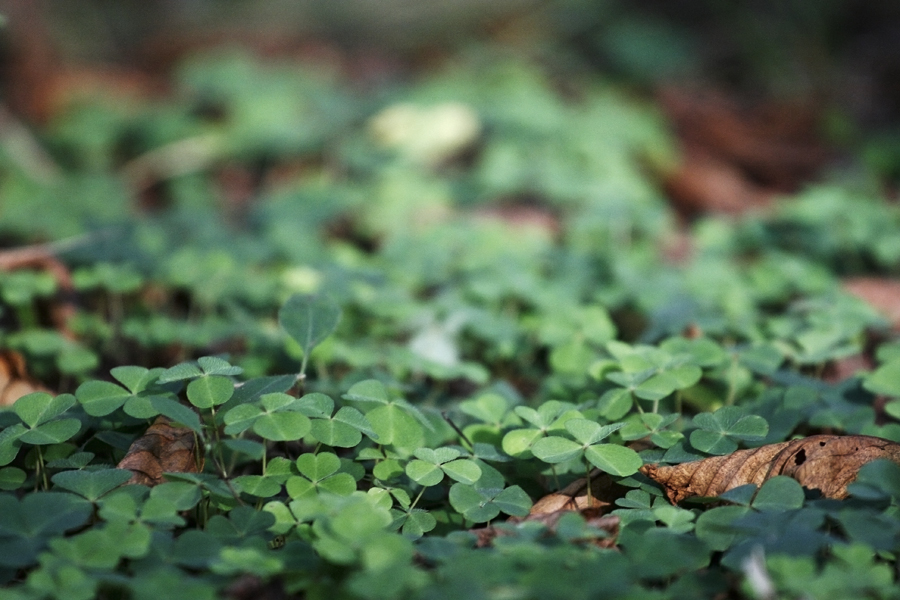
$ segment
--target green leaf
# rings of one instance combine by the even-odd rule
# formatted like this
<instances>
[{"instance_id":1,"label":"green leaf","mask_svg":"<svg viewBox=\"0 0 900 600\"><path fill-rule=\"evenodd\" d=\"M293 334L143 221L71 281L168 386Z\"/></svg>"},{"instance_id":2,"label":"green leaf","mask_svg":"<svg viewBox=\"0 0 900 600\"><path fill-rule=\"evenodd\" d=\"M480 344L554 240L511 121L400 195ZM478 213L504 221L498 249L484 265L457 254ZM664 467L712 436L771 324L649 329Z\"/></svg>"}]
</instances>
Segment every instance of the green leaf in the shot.
<instances>
[{"instance_id":1,"label":"green leaf","mask_svg":"<svg viewBox=\"0 0 900 600\"><path fill-rule=\"evenodd\" d=\"M531 450L535 457L545 462L552 463L559 463L575 457L581 454L584 449L582 445L567 439L556 436L549 436L538 440L533 444Z\"/></svg>"},{"instance_id":2,"label":"green leaf","mask_svg":"<svg viewBox=\"0 0 900 600\"><path fill-rule=\"evenodd\" d=\"M28 429L19 422L13 425L0 430L0 465L6 465L13 461L16 457L21 444L19 439Z\"/></svg>"},{"instance_id":3,"label":"green leaf","mask_svg":"<svg viewBox=\"0 0 900 600\"><path fill-rule=\"evenodd\" d=\"M263 414L253 422L252 428L255 433L266 439L273 441L289 441L301 439L311 431L311 424L309 418L297 412L277 412L269 414Z\"/></svg>"},{"instance_id":4,"label":"green leaf","mask_svg":"<svg viewBox=\"0 0 900 600\"><path fill-rule=\"evenodd\" d=\"M459 406L461 411L485 423L499 425L509 411L509 403L504 397L494 393L480 395L477 399L462 401Z\"/></svg>"},{"instance_id":5,"label":"green leaf","mask_svg":"<svg viewBox=\"0 0 900 600\"><path fill-rule=\"evenodd\" d=\"M185 362L174 366L167 369L160 374L158 381L160 383L166 383L191 379L202 376L204 372L194 363Z\"/></svg>"},{"instance_id":6,"label":"green leaf","mask_svg":"<svg viewBox=\"0 0 900 600\"><path fill-rule=\"evenodd\" d=\"M340 459L334 453L324 453L316 454L308 453L300 456L296 461L296 465L299 472L314 482L319 481L337 472L341 467Z\"/></svg>"},{"instance_id":7,"label":"green leaf","mask_svg":"<svg viewBox=\"0 0 900 600\"><path fill-rule=\"evenodd\" d=\"M380 406L370 411L365 415L378 437L377 439L380 444L386 445L390 444L398 447L411 448L421 446L424 436L423 427L407 411L395 404Z\"/></svg>"},{"instance_id":8,"label":"green leaf","mask_svg":"<svg viewBox=\"0 0 900 600\"><path fill-rule=\"evenodd\" d=\"M334 401L327 395L320 393L310 393L302 396L298 402L298 410L309 417L326 418L331 417L334 407Z\"/></svg>"},{"instance_id":9,"label":"green leaf","mask_svg":"<svg viewBox=\"0 0 900 600\"><path fill-rule=\"evenodd\" d=\"M194 411L177 401L170 398L162 397L152 397L150 403L161 414L169 418L175 422L180 423L201 435L202 435L202 426L198 416Z\"/></svg>"},{"instance_id":10,"label":"green leaf","mask_svg":"<svg viewBox=\"0 0 900 600\"><path fill-rule=\"evenodd\" d=\"M132 393L113 383L95 380L83 382L76 390L75 395L87 414L94 416L105 416L120 408L128 399L134 397Z\"/></svg>"},{"instance_id":11,"label":"green leaf","mask_svg":"<svg viewBox=\"0 0 900 600\"><path fill-rule=\"evenodd\" d=\"M610 425L602 426L595 422L587 419L580 419L576 418L565 422L565 429L575 437L581 444L593 444L607 437L624 426L624 422Z\"/></svg>"},{"instance_id":12,"label":"green leaf","mask_svg":"<svg viewBox=\"0 0 900 600\"><path fill-rule=\"evenodd\" d=\"M692 432L689 439L692 446L696 449L714 455L725 455L733 453L738 447L737 443L721 432L716 432L699 429Z\"/></svg>"},{"instance_id":13,"label":"green leaf","mask_svg":"<svg viewBox=\"0 0 900 600\"><path fill-rule=\"evenodd\" d=\"M315 418L311 420L311 434L319 441L328 446L349 448L354 447L359 444L362 438L362 434L355 428L344 423L338 422L334 419L328 418L325 419Z\"/></svg>"},{"instance_id":14,"label":"green leaf","mask_svg":"<svg viewBox=\"0 0 900 600\"><path fill-rule=\"evenodd\" d=\"M502 492L493 498L493 505L500 509L504 513L512 516L523 517L528 515L533 503L529 497L517 484L504 489Z\"/></svg>"},{"instance_id":15,"label":"green leaf","mask_svg":"<svg viewBox=\"0 0 900 600\"><path fill-rule=\"evenodd\" d=\"M124 404L126 400L133 397L132 393L113 383L106 381L97 381L93 380L82 383L75 392L75 396L84 408L84 412L94 417L100 417L110 414Z\"/></svg>"},{"instance_id":16,"label":"green leaf","mask_svg":"<svg viewBox=\"0 0 900 600\"><path fill-rule=\"evenodd\" d=\"M354 384L343 397L349 400L363 402L378 404L388 404L390 400L388 392L383 383L377 380L369 379Z\"/></svg>"},{"instance_id":17,"label":"green leaf","mask_svg":"<svg viewBox=\"0 0 900 600\"><path fill-rule=\"evenodd\" d=\"M714 551L723 551L729 548L738 536L740 529L734 525L737 520L747 514L749 508L745 506L721 506L704 511L697 519L695 530L697 537L703 541Z\"/></svg>"},{"instance_id":18,"label":"green leaf","mask_svg":"<svg viewBox=\"0 0 900 600\"><path fill-rule=\"evenodd\" d=\"M261 498L267 498L275 496L281 492L281 485L273 479L257 475L244 475L235 478L232 483L242 492Z\"/></svg>"},{"instance_id":19,"label":"green leaf","mask_svg":"<svg viewBox=\"0 0 900 600\"><path fill-rule=\"evenodd\" d=\"M70 394L62 394L54 397L44 392L34 392L18 398L13 406L13 410L29 428L34 428L39 425L55 418L62 414L76 403L75 397Z\"/></svg>"},{"instance_id":20,"label":"green leaf","mask_svg":"<svg viewBox=\"0 0 900 600\"><path fill-rule=\"evenodd\" d=\"M610 389L602 395L598 402L598 407L600 411L600 415L609 420L618 420L625 416L631 409L634 405L634 401L632 397L631 392L627 389L617 389Z\"/></svg>"},{"instance_id":21,"label":"green leaf","mask_svg":"<svg viewBox=\"0 0 900 600\"><path fill-rule=\"evenodd\" d=\"M776 476L765 481L756 494L751 504L752 508L763 511L785 511L803 507L805 495L802 487L795 479L785 476Z\"/></svg>"},{"instance_id":22,"label":"green leaf","mask_svg":"<svg viewBox=\"0 0 900 600\"><path fill-rule=\"evenodd\" d=\"M377 441L378 437L377 434L371 426L368 420L361 412L354 408L345 406L339 409L332 419L337 423L344 424L354 428L360 432Z\"/></svg>"},{"instance_id":23,"label":"green leaf","mask_svg":"<svg viewBox=\"0 0 900 600\"><path fill-rule=\"evenodd\" d=\"M217 375L211 375L195 379L188 384L187 389L187 397L191 404L200 409L207 409L225 403L232 397L234 390L234 384L228 377Z\"/></svg>"},{"instance_id":24,"label":"green leaf","mask_svg":"<svg viewBox=\"0 0 900 600\"><path fill-rule=\"evenodd\" d=\"M449 499L452 507L458 512L463 514L465 518L476 523L489 521L494 518L500 513L500 509L491 502L492 495L486 494L472 486L456 483L450 488Z\"/></svg>"},{"instance_id":25,"label":"green leaf","mask_svg":"<svg viewBox=\"0 0 900 600\"><path fill-rule=\"evenodd\" d=\"M432 463L422 460L416 459L409 462L406 467L406 474L417 483L425 487L430 487L438 484L444 479L444 473L440 467Z\"/></svg>"},{"instance_id":26,"label":"green leaf","mask_svg":"<svg viewBox=\"0 0 900 600\"><path fill-rule=\"evenodd\" d=\"M875 394L896 397L900 397L900 359L895 359L880 366L874 371L865 376L863 380L863 387Z\"/></svg>"},{"instance_id":27,"label":"green leaf","mask_svg":"<svg viewBox=\"0 0 900 600\"><path fill-rule=\"evenodd\" d=\"M65 471L58 473L51 478L54 484L83 496L89 501L94 502L109 491L123 484L132 477L132 471L124 469L103 469L94 471Z\"/></svg>"},{"instance_id":28,"label":"green leaf","mask_svg":"<svg viewBox=\"0 0 900 600\"><path fill-rule=\"evenodd\" d=\"M408 513L405 513L403 517L401 531L403 535L413 539L421 538L424 534L434 529L437 524L435 517L428 512L421 509L414 509Z\"/></svg>"},{"instance_id":29,"label":"green leaf","mask_svg":"<svg viewBox=\"0 0 900 600\"><path fill-rule=\"evenodd\" d=\"M344 496L348 496L356 491L356 481L349 473L338 473L321 480L318 484L319 488L338 495Z\"/></svg>"},{"instance_id":30,"label":"green leaf","mask_svg":"<svg viewBox=\"0 0 900 600\"><path fill-rule=\"evenodd\" d=\"M78 433L81 428L81 422L77 419L72 418L70 419L61 419L42 424L35 428L24 432L19 438L20 442L36 445L42 445L57 444L66 441Z\"/></svg>"},{"instance_id":31,"label":"green leaf","mask_svg":"<svg viewBox=\"0 0 900 600\"><path fill-rule=\"evenodd\" d=\"M440 468L451 478L461 483L468 484L474 484L480 479L482 472L478 464L471 460L465 459L456 459L442 464Z\"/></svg>"},{"instance_id":32,"label":"green leaf","mask_svg":"<svg viewBox=\"0 0 900 600\"><path fill-rule=\"evenodd\" d=\"M378 479L384 481L390 481L404 472L404 470L400 463L395 459L388 459L378 462L373 469L373 475Z\"/></svg>"},{"instance_id":33,"label":"green leaf","mask_svg":"<svg viewBox=\"0 0 900 600\"><path fill-rule=\"evenodd\" d=\"M690 440L692 447L704 452L721 455L733 452L738 447L734 440L761 441L768 432L768 423L761 417L754 415L747 415L743 409L739 407L729 406L721 408L714 413L701 413L695 416L693 420L694 424L701 428L691 433Z\"/></svg>"},{"instance_id":34,"label":"green leaf","mask_svg":"<svg viewBox=\"0 0 900 600\"><path fill-rule=\"evenodd\" d=\"M199 366L207 376L223 376L227 377L239 375L243 372L242 368L232 365L227 361L219 357L213 356L206 356L198 358L197 362Z\"/></svg>"},{"instance_id":35,"label":"green leaf","mask_svg":"<svg viewBox=\"0 0 900 600\"><path fill-rule=\"evenodd\" d=\"M161 498L172 504L180 511L190 510L199 502L202 496L200 488L193 484L185 482L164 482L153 487L150 492L150 498Z\"/></svg>"},{"instance_id":36,"label":"green leaf","mask_svg":"<svg viewBox=\"0 0 900 600\"><path fill-rule=\"evenodd\" d=\"M160 368L154 369L147 369L143 367L135 366L121 366L110 369L110 374L118 381L128 389L131 393L136 394L146 389L149 383L154 382L164 370Z\"/></svg>"},{"instance_id":37,"label":"green leaf","mask_svg":"<svg viewBox=\"0 0 900 600\"><path fill-rule=\"evenodd\" d=\"M24 470L14 467L6 467L1 469L0 470L0 490L10 491L18 489L25 481L27 476Z\"/></svg>"},{"instance_id":38,"label":"green leaf","mask_svg":"<svg viewBox=\"0 0 900 600\"><path fill-rule=\"evenodd\" d=\"M504 452L509 455L519 459L526 459L532 456L531 447L535 441L543 437L544 434L539 429L517 429L508 432L503 438L501 445Z\"/></svg>"},{"instance_id":39,"label":"green leaf","mask_svg":"<svg viewBox=\"0 0 900 600\"><path fill-rule=\"evenodd\" d=\"M259 418L264 412L254 404L241 404L230 409L224 414L225 434L232 435L238 434L250 428Z\"/></svg>"},{"instance_id":40,"label":"green leaf","mask_svg":"<svg viewBox=\"0 0 900 600\"><path fill-rule=\"evenodd\" d=\"M278 315L280 325L290 337L294 339L302 348L305 356L323 340L336 330L341 314L341 310L339 306L329 299L321 296L299 295L293 295L281 308Z\"/></svg>"},{"instance_id":41,"label":"green leaf","mask_svg":"<svg viewBox=\"0 0 900 600\"><path fill-rule=\"evenodd\" d=\"M608 473L619 476L627 476L636 473L643 464L641 457L634 450L615 444L600 444L591 446L585 450L585 456L589 462L598 468Z\"/></svg>"}]
</instances>

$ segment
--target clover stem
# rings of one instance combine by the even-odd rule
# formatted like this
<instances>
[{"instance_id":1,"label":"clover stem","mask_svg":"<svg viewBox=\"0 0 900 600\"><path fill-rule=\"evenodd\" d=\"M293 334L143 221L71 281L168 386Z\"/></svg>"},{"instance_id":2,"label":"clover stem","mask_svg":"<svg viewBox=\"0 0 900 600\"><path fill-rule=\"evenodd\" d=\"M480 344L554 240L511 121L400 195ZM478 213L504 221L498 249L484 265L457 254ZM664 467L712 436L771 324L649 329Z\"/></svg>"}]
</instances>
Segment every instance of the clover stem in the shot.
<instances>
[{"instance_id":1,"label":"clover stem","mask_svg":"<svg viewBox=\"0 0 900 600\"><path fill-rule=\"evenodd\" d=\"M733 406L737 390L736 373L737 357L733 355L731 369L729 370L728 383L728 393L725 402L725 406Z\"/></svg>"},{"instance_id":2,"label":"clover stem","mask_svg":"<svg viewBox=\"0 0 900 600\"><path fill-rule=\"evenodd\" d=\"M407 513L411 512L415 507L422 496L423 495L426 488L424 485L416 497L410 505L407 510Z\"/></svg>"},{"instance_id":3,"label":"clover stem","mask_svg":"<svg viewBox=\"0 0 900 600\"><path fill-rule=\"evenodd\" d=\"M586 486L587 504L588 508L593 508L593 501L591 479L591 466L589 462L585 460L586 472Z\"/></svg>"},{"instance_id":4,"label":"clover stem","mask_svg":"<svg viewBox=\"0 0 900 600\"><path fill-rule=\"evenodd\" d=\"M557 472L556 473L555 465L551 465L551 470L554 480L555 489L558 490L561 488Z\"/></svg>"},{"instance_id":5,"label":"clover stem","mask_svg":"<svg viewBox=\"0 0 900 600\"><path fill-rule=\"evenodd\" d=\"M460 437L461 440L468 446L470 451L474 451L474 445L460 428L452 420L445 411L441 411L441 415L443 418Z\"/></svg>"},{"instance_id":6,"label":"clover stem","mask_svg":"<svg viewBox=\"0 0 900 600\"><path fill-rule=\"evenodd\" d=\"M304 392L304 384L306 377L305 373L307 357L304 355L300 371L296 376L295 384L297 389L297 397L301 397Z\"/></svg>"},{"instance_id":7,"label":"clover stem","mask_svg":"<svg viewBox=\"0 0 900 600\"><path fill-rule=\"evenodd\" d=\"M659 412L659 399L657 399L653 401L653 405L652 412L653 413L655 414Z\"/></svg>"},{"instance_id":8,"label":"clover stem","mask_svg":"<svg viewBox=\"0 0 900 600\"><path fill-rule=\"evenodd\" d=\"M35 492L38 488L39 481L43 481L43 490L46 491L49 489L49 483L47 479L43 456L41 447L39 444L36 448L37 451L36 462Z\"/></svg>"}]
</instances>

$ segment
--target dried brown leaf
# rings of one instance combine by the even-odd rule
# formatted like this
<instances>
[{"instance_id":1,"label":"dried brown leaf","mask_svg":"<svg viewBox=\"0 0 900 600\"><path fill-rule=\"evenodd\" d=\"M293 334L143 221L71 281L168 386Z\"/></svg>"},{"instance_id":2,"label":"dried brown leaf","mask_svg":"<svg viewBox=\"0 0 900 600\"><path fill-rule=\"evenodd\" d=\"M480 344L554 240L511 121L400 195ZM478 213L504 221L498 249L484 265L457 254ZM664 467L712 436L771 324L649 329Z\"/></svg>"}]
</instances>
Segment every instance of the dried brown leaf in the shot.
<instances>
[{"instance_id":1,"label":"dried brown leaf","mask_svg":"<svg viewBox=\"0 0 900 600\"><path fill-rule=\"evenodd\" d=\"M890 459L900 464L900 444L876 437L859 435L846 436L816 435L805 438L738 451L732 454L671 466L646 465L640 470L643 474L663 485L667 497L673 504L692 496L715 497L730 489L747 484L761 485L764 481L779 475L790 476L807 488L820 490L824 497L839 499L847 497L847 485L855 480L860 466L877 459Z\"/></svg>"},{"instance_id":2,"label":"dried brown leaf","mask_svg":"<svg viewBox=\"0 0 900 600\"><path fill-rule=\"evenodd\" d=\"M578 479L559 491L546 495L533 505L526 519L531 520L539 520L540 516L561 511L580 511L588 509L599 509L604 512L614 506L615 500L624 496L626 489L614 482L610 476L598 469L594 469L591 475L591 497L587 496L587 483L585 478Z\"/></svg>"},{"instance_id":3,"label":"dried brown leaf","mask_svg":"<svg viewBox=\"0 0 900 600\"><path fill-rule=\"evenodd\" d=\"M51 391L29 376L24 359L19 353L9 350L1 350L0 355L0 406L11 406L18 398L31 393L41 391L51 393Z\"/></svg>"},{"instance_id":4,"label":"dried brown leaf","mask_svg":"<svg viewBox=\"0 0 900 600\"><path fill-rule=\"evenodd\" d=\"M202 469L202 459L197 460L194 434L191 429L183 427L174 427L166 417L160 415L148 429L145 434L133 442L126 455L118 464L118 468L131 470L134 476L126 483L133 483L154 486L164 481L162 474L168 472L196 473Z\"/></svg>"},{"instance_id":5,"label":"dried brown leaf","mask_svg":"<svg viewBox=\"0 0 900 600\"><path fill-rule=\"evenodd\" d=\"M862 300L881 314L890 324L894 331L900 331L900 280L869 277L859 277L844 280L842 284L844 290Z\"/></svg>"}]
</instances>

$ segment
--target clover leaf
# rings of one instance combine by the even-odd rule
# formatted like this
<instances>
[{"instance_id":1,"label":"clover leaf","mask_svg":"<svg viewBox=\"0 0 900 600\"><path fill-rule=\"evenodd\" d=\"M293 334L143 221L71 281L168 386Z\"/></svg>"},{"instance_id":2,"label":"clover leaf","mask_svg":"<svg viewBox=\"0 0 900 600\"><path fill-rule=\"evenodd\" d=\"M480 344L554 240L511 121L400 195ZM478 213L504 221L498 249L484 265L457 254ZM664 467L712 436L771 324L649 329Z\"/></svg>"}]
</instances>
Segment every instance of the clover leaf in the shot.
<instances>
[{"instance_id":1,"label":"clover leaf","mask_svg":"<svg viewBox=\"0 0 900 600\"><path fill-rule=\"evenodd\" d=\"M301 475L288 478L286 482L286 490L292 499L314 496L321 490L344 496L348 495L356 490L356 482L352 475L341 471L341 461L335 454L329 453L312 454L308 453L302 455L297 459L296 466Z\"/></svg>"},{"instance_id":2,"label":"clover leaf","mask_svg":"<svg viewBox=\"0 0 900 600\"><path fill-rule=\"evenodd\" d=\"M693 422L698 428L690 434L690 444L696 449L710 454L721 455L728 454L735 451L738 446L737 441L760 441L764 439L768 431L768 423L761 417L754 415L748 415L744 409L740 407L727 406L719 409L713 413L700 413L694 417Z\"/></svg>"},{"instance_id":3,"label":"clover leaf","mask_svg":"<svg viewBox=\"0 0 900 600\"><path fill-rule=\"evenodd\" d=\"M278 312L279 323L284 331L303 349L303 355L300 373L304 373L307 365L310 352L336 329L341 317L341 308L327 297L306 295L294 295L288 299Z\"/></svg>"},{"instance_id":4,"label":"clover leaf","mask_svg":"<svg viewBox=\"0 0 900 600\"><path fill-rule=\"evenodd\" d=\"M584 458L596 467L613 475L624 476L634 474L642 466L643 461L635 451L617 444L600 444L602 440L625 425L621 423L602 426L595 422L585 419L573 419L565 422L566 429L576 441L558 436L549 436L536 441L532 447L532 451L537 458L547 463L557 463L576 458Z\"/></svg>"},{"instance_id":5,"label":"clover leaf","mask_svg":"<svg viewBox=\"0 0 900 600\"><path fill-rule=\"evenodd\" d=\"M481 476L481 470L477 463L471 460L460 458L461 454L458 450L447 448L438 448L433 450L428 448L419 448L413 453L417 458L408 463L405 470L409 477L424 487L429 487L439 484L446 475L459 482L473 485Z\"/></svg>"},{"instance_id":6,"label":"clover leaf","mask_svg":"<svg viewBox=\"0 0 900 600\"><path fill-rule=\"evenodd\" d=\"M12 455L8 463L15 457L13 441L35 445L45 445L61 443L76 435L81 430L81 420L74 418L61 418L64 413L76 403L75 397L70 394L62 394L54 397L44 392L33 392L18 399L13 406L13 410L23 422L27 428L10 428L14 432L0 441L0 451Z\"/></svg>"}]
</instances>

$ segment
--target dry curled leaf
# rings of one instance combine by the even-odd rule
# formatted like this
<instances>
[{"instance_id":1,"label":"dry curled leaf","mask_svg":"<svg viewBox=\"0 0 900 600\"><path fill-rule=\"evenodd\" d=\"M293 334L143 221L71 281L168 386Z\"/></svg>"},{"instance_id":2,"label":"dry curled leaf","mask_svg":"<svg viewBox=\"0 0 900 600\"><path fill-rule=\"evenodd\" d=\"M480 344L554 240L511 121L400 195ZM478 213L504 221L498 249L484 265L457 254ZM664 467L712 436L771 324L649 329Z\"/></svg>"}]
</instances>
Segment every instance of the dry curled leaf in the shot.
<instances>
[{"instance_id":1,"label":"dry curled leaf","mask_svg":"<svg viewBox=\"0 0 900 600\"><path fill-rule=\"evenodd\" d=\"M31 393L40 391L53 393L28 375L24 359L19 353L9 350L1 350L0 355L0 406L11 406L18 398Z\"/></svg>"},{"instance_id":2,"label":"dry curled leaf","mask_svg":"<svg viewBox=\"0 0 900 600\"><path fill-rule=\"evenodd\" d=\"M848 495L847 485L855 480L861 466L876 459L889 459L900 464L900 444L876 437L859 435L846 436L828 435L816 435L805 438L738 451L726 456L719 456L673 466L646 465L640 470L643 474L662 485L668 498L673 504L692 496L715 497L730 489L747 484L761 485L766 480L781 475L792 477L805 487L820 490L825 498L843 499Z\"/></svg>"},{"instance_id":3,"label":"dry curled leaf","mask_svg":"<svg viewBox=\"0 0 900 600\"><path fill-rule=\"evenodd\" d=\"M202 469L202 460L197 460L194 434L191 429L183 427L174 427L166 417L160 415L148 429L145 434L133 442L125 456L118 464L118 468L131 470L134 476L127 482L153 486L163 482L163 473L170 472L197 473Z\"/></svg>"}]
</instances>

